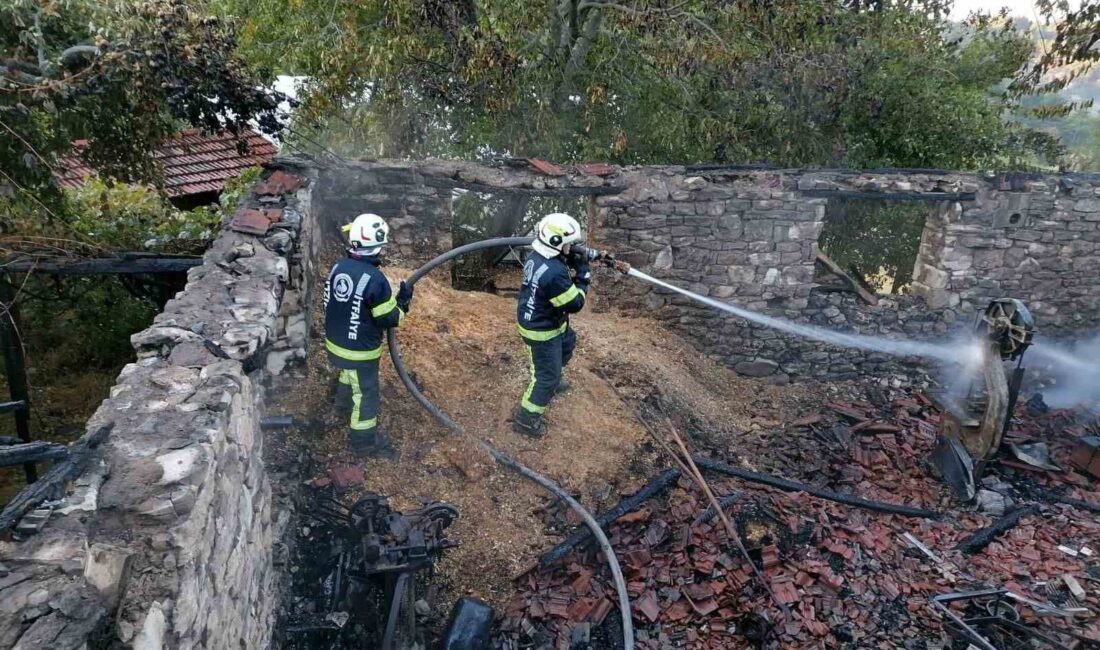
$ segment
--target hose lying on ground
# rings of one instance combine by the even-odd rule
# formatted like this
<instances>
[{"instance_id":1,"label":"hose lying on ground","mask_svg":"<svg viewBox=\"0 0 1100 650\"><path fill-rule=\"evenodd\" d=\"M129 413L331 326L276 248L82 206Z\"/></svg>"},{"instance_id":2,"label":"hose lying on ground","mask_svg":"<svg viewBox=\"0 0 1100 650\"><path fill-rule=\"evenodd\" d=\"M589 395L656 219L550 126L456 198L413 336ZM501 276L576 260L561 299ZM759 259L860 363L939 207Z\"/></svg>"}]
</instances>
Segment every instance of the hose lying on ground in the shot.
<instances>
[{"instance_id":1,"label":"hose lying on ground","mask_svg":"<svg viewBox=\"0 0 1100 650\"><path fill-rule=\"evenodd\" d=\"M634 650L634 639L631 610L625 581L619 563L608 539L593 516L568 493L548 479L480 439L471 436L496 462L516 472L541 486L569 505L583 520L599 544L608 563L617 591L624 638L624 649ZM409 375L401 357L394 330L387 330L388 347L395 368L401 381L421 406L431 414L439 423L461 435L468 435L456 422L426 397ZM405 282L410 286L436 267L464 254L495 247L530 245L532 237L511 237L485 240L458 247L436 257L414 271Z\"/></svg>"}]
</instances>

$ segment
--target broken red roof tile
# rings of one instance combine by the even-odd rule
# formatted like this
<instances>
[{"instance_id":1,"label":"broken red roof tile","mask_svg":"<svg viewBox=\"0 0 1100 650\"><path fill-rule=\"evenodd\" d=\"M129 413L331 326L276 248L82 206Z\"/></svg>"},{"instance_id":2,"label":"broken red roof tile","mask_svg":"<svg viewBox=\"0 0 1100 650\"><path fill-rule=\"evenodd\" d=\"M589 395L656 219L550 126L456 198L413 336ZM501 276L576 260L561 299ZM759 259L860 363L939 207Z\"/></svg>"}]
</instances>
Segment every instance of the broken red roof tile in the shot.
<instances>
[{"instance_id":1,"label":"broken red roof tile","mask_svg":"<svg viewBox=\"0 0 1100 650\"><path fill-rule=\"evenodd\" d=\"M604 163L582 163L574 166L575 170L582 174L598 176L607 176L617 173L617 168Z\"/></svg>"},{"instance_id":2,"label":"broken red roof tile","mask_svg":"<svg viewBox=\"0 0 1100 650\"><path fill-rule=\"evenodd\" d=\"M277 170L257 186L253 188L253 194L260 196L281 196L297 190L303 185L304 181L299 177L282 170Z\"/></svg>"},{"instance_id":3,"label":"broken red roof tile","mask_svg":"<svg viewBox=\"0 0 1100 650\"><path fill-rule=\"evenodd\" d=\"M692 608L690 604L685 599L673 603L664 610L664 615L667 620L671 622L675 622L685 619L690 615Z\"/></svg>"},{"instance_id":4,"label":"broken red roof tile","mask_svg":"<svg viewBox=\"0 0 1100 650\"><path fill-rule=\"evenodd\" d=\"M328 469L328 476L336 487L342 489L347 489L361 485L365 480L363 472L359 466L353 465L338 465Z\"/></svg>"},{"instance_id":5,"label":"broken red roof tile","mask_svg":"<svg viewBox=\"0 0 1100 650\"><path fill-rule=\"evenodd\" d=\"M527 161L530 166L537 171L544 174L554 176L558 176L565 175L561 168L557 165L538 158L528 158Z\"/></svg>"},{"instance_id":6,"label":"broken red roof tile","mask_svg":"<svg viewBox=\"0 0 1100 650\"><path fill-rule=\"evenodd\" d=\"M581 622L585 620L596 606L597 602L595 599L587 598L583 598L574 601L568 609L568 620Z\"/></svg>"},{"instance_id":7,"label":"broken red roof tile","mask_svg":"<svg viewBox=\"0 0 1100 650\"><path fill-rule=\"evenodd\" d=\"M645 616L651 622L656 622L660 615L660 608L654 592L649 592L637 599L632 603L635 610Z\"/></svg>"}]
</instances>

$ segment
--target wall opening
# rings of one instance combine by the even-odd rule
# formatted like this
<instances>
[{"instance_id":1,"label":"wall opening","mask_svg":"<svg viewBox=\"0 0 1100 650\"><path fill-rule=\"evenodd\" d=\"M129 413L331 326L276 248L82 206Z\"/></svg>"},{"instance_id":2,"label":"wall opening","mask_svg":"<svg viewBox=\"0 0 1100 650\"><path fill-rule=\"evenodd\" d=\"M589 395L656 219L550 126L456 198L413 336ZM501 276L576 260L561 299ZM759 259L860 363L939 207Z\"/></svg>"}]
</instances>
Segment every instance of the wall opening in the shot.
<instances>
[{"instance_id":1,"label":"wall opening","mask_svg":"<svg viewBox=\"0 0 1100 650\"><path fill-rule=\"evenodd\" d=\"M562 212L572 215L587 231L586 196L543 196L514 192L487 193L455 189L452 205L452 239L455 246L497 237L530 235L541 216L553 212ZM523 250L487 250L483 254L465 256L456 261L452 269L452 285L455 289L509 294L518 290L522 272Z\"/></svg>"},{"instance_id":2,"label":"wall opening","mask_svg":"<svg viewBox=\"0 0 1100 650\"><path fill-rule=\"evenodd\" d=\"M920 247L922 234L927 217L937 209L935 203L895 200L841 198L829 200L826 206L824 225L819 241L820 249L854 277L863 279L874 291L882 293L907 293L913 279L913 271ZM818 268L818 281L824 281L827 272Z\"/></svg>"}]
</instances>

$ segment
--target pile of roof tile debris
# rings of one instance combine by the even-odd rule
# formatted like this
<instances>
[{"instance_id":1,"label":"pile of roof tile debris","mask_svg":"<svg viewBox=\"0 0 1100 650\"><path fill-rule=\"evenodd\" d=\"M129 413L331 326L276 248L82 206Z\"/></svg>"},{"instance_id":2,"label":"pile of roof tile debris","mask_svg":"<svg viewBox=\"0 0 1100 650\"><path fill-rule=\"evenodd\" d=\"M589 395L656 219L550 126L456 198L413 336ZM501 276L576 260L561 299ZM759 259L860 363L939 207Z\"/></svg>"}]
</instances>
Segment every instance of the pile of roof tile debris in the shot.
<instances>
[{"instance_id":1,"label":"pile of roof tile debris","mask_svg":"<svg viewBox=\"0 0 1100 650\"><path fill-rule=\"evenodd\" d=\"M1080 440L1096 433L1095 426L1076 413L1045 411L1039 399L1020 405L1008 442L1042 457L1045 469L1007 455L987 470L977 504L958 506L945 487L929 475L928 456L934 444L940 415L922 394L895 398L883 409L864 403L829 404L826 412L806 416L771 441L773 455L758 462L771 471L827 490L939 512L933 518L885 514L706 472L750 554L769 582L772 596L761 586L718 522L707 515L707 500L685 476L607 528L628 580L639 647L733 648L738 647L985 648L966 639L967 626L949 618L972 621L991 648L1095 648L1100 636L1100 490L1084 469ZM504 611L497 642L504 648L620 647L610 636L618 624L614 590L593 544L581 544L548 566L535 567L516 579L520 592ZM996 598L963 597L942 605L932 599L985 589L998 590ZM994 634L989 626L1010 616L1013 629ZM1048 645L1024 638L1046 638Z\"/></svg>"}]
</instances>

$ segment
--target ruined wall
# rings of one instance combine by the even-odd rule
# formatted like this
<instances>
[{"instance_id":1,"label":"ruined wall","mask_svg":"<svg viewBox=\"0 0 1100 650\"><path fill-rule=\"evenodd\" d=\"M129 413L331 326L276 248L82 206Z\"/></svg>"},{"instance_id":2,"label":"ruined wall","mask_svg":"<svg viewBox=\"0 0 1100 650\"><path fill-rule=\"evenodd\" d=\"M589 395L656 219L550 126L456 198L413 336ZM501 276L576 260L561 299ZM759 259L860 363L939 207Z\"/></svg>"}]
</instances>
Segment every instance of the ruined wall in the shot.
<instances>
[{"instance_id":1,"label":"ruined wall","mask_svg":"<svg viewBox=\"0 0 1100 650\"><path fill-rule=\"evenodd\" d=\"M1100 290L1095 279L1100 268L1100 179L1097 175L1069 174L1058 176L1026 176L985 180L975 201L951 203L927 221L914 276L914 291L926 298L933 309L950 308L969 313L992 298L1007 295L1025 300L1046 335L1063 336L1094 328L1100 311Z\"/></svg>"},{"instance_id":2,"label":"ruined wall","mask_svg":"<svg viewBox=\"0 0 1100 650\"><path fill-rule=\"evenodd\" d=\"M391 229L391 243L385 251L389 260L414 266L451 247L451 191L449 187L427 185L418 167L411 163L353 161L326 167L318 182L313 198L318 222L328 242L344 242L340 228L359 214L369 212L378 214L386 219Z\"/></svg>"},{"instance_id":3,"label":"ruined wall","mask_svg":"<svg viewBox=\"0 0 1100 650\"><path fill-rule=\"evenodd\" d=\"M1100 177L1086 175L986 177L960 173L748 170L687 170L679 167L624 170L626 189L617 195L598 197L599 212L594 231L602 244L625 252L631 264L700 293L773 315L847 331L919 339L938 339L967 323L993 298L1008 296L1022 298L1032 309L1044 335L1060 337L1093 328L1100 311L1100 290L1093 281L1100 264ZM851 298L814 293L814 247L822 229L826 203L830 197L931 201L937 210L927 222L915 271L914 297L900 297L871 308ZM797 377L849 378L859 373L909 373L911 365L879 354L866 354L782 335L635 281L609 278L612 302L631 312L650 314L685 334L703 351L718 357L742 373L778 383Z\"/></svg>"},{"instance_id":4,"label":"ruined wall","mask_svg":"<svg viewBox=\"0 0 1100 650\"><path fill-rule=\"evenodd\" d=\"M109 642L135 648L263 648L272 636L278 574L272 563L273 546L288 518L272 510L272 491L263 466L263 435L260 428L265 379L288 361L304 355L308 327L303 309L312 299L312 260L318 246L315 228L307 217L314 169L289 169L307 183L301 188L262 187L248 198L249 206L274 221L263 236L225 230L204 256L204 264L189 271L187 288L170 301L151 327L131 337L139 360L125 367L110 394L87 425L89 431L112 427L104 443L95 450L93 462L64 497L40 513L49 515L42 525L24 525L14 541L0 543L0 648L57 648L105 647Z\"/></svg>"},{"instance_id":5,"label":"ruined wall","mask_svg":"<svg viewBox=\"0 0 1100 650\"><path fill-rule=\"evenodd\" d=\"M1100 175L983 175L927 170L790 170L746 168L627 167L585 166L566 168L517 161L495 166L435 160L416 163L358 161L326 168L318 185L318 213L329 234L356 213L370 209L388 218L393 225L397 261L415 264L450 247L450 199L456 187L504 196L594 196L597 208L589 224L591 241L621 252L635 266L702 294L773 315L848 331L908 338L936 339L965 326L993 297L1021 297L1032 309L1044 336L1065 337L1093 328L1100 315L1100 294L1092 280L1100 264ZM780 383L795 377L846 378L858 372L908 374L913 364L881 355L857 353L791 337L732 318L636 281L605 275L595 286L598 293L625 311L653 316L688 336L700 348L744 373ZM817 294L814 279L815 252L829 198L925 201L931 206L914 275L913 296L887 300L870 308L848 297Z\"/></svg>"}]
</instances>

